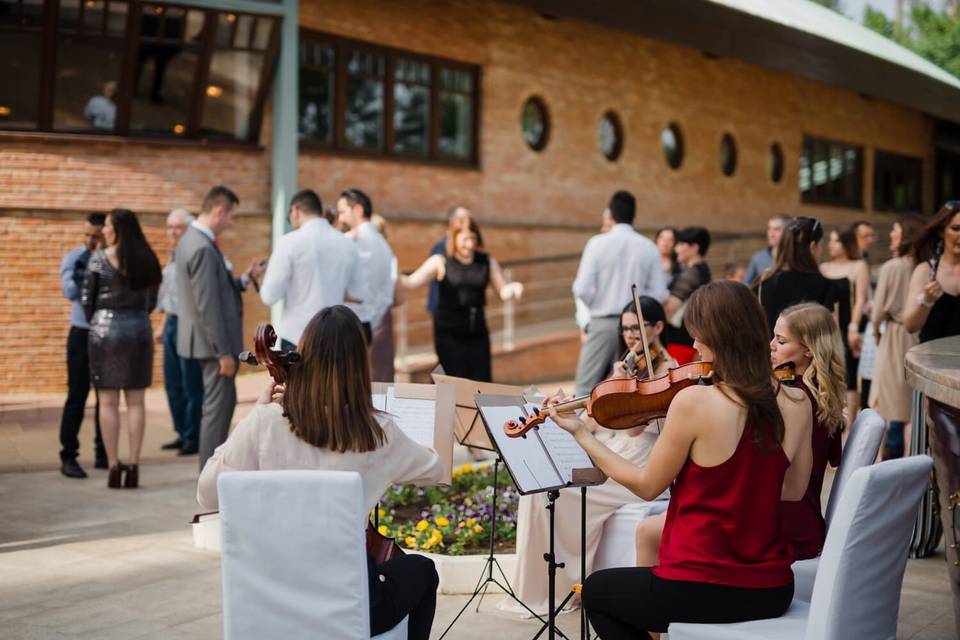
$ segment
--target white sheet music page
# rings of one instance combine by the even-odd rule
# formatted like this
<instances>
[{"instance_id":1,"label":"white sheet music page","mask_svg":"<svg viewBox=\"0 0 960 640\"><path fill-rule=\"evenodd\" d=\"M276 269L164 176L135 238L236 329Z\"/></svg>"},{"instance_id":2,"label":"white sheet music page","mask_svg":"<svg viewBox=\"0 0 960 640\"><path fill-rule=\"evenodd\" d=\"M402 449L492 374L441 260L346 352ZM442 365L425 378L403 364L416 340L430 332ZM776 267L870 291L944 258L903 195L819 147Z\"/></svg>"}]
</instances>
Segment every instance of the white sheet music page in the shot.
<instances>
[{"instance_id":1,"label":"white sheet music page","mask_svg":"<svg viewBox=\"0 0 960 640\"><path fill-rule=\"evenodd\" d=\"M573 469L586 468L592 468L594 464L586 453L571 434L561 428L552 420L548 418L539 427L539 435L558 470L564 483L572 482ZM526 405L527 413L532 413L533 405Z\"/></svg>"},{"instance_id":2,"label":"white sheet music page","mask_svg":"<svg viewBox=\"0 0 960 640\"><path fill-rule=\"evenodd\" d=\"M386 411L386 394L378 394L374 393L372 396L372 403L374 408L380 411Z\"/></svg>"},{"instance_id":3,"label":"white sheet music page","mask_svg":"<svg viewBox=\"0 0 960 640\"><path fill-rule=\"evenodd\" d=\"M504 432L502 426L506 421L517 418L523 413L518 405L510 406L481 406L480 410L492 433L498 449L513 475L519 490L523 493L562 486L564 482L558 475L539 440L530 433L526 437L514 438L508 437Z\"/></svg>"},{"instance_id":4,"label":"white sheet music page","mask_svg":"<svg viewBox=\"0 0 960 640\"><path fill-rule=\"evenodd\" d=\"M385 400L386 404L386 412L393 415L398 427L412 440L425 447L434 448L434 437L436 402L431 399L398 398L395 394L395 387L390 387L387 391Z\"/></svg>"}]
</instances>

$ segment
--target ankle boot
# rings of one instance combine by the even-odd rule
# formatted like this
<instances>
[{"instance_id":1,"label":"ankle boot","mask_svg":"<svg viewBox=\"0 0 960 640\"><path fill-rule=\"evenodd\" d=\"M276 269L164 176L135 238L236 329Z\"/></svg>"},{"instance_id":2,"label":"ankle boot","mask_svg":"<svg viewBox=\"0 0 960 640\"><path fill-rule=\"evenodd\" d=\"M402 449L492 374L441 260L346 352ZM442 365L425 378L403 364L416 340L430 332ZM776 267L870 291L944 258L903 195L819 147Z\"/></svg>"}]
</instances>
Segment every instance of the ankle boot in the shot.
<instances>
[{"instance_id":1,"label":"ankle boot","mask_svg":"<svg viewBox=\"0 0 960 640\"><path fill-rule=\"evenodd\" d=\"M126 468L122 463L118 463L110 468L108 474L108 480L107 484L108 488L119 489L122 485L122 475Z\"/></svg>"},{"instance_id":2,"label":"ankle boot","mask_svg":"<svg viewBox=\"0 0 960 640\"><path fill-rule=\"evenodd\" d=\"M138 488L138 465L133 464L125 466L124 482L123 484L124 488Z\"/></svg>"}]
</instances>

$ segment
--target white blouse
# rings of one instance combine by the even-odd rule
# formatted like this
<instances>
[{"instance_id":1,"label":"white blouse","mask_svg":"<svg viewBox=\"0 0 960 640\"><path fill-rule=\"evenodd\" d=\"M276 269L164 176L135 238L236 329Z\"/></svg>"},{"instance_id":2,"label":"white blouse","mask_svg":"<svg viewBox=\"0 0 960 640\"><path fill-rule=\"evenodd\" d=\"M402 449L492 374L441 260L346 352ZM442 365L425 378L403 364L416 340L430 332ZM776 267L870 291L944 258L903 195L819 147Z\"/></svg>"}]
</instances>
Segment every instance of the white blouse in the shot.
<instances>
[{"instance_id":1,"label":"white blouse","mask_svg":"<svg viewBox=\"0 0 960 640\"><path fill-rule=\"evenodd\" d=\"M314 446L302 440L291 431L289 422L282 414L282 408L274 403L266 405L258 404L236 427L225 442L217 448L202 470L198 483L197 500L203 508L213 511L218 510L217 478L222 471L306 469L354 471L361 475L364 489L365 513L372 509L390 485L396 483L432 484L440 481L443 473L443 465L437 453L416 443L403 433L388 414L374 412L385 433L385 444L372 452L339 452Z\"/></svg>"}]
</instances>

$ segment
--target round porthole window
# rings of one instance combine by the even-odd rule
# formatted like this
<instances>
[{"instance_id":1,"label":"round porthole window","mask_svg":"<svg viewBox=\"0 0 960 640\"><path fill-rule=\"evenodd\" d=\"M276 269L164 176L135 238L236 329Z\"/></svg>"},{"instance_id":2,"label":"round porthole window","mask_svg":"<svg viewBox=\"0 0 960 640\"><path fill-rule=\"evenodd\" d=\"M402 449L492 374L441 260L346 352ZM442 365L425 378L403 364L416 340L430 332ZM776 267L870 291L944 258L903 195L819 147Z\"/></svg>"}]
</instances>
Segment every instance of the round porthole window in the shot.
<instances>
[{"instance_id":1,"label":"round porthole window","mask_svg":"<svg viewBox=\"0 0 960 640\"><path fill-rule=\"evenodd\" d=\"M521 121L523 138L530 148L536 151L542 151L546 146L548 141L550 129L549 116L544 102L538 97L531 97L525 102L522 112Z\"/></svg>"},{"instance_id":2,"label":"round porthole window","mask_svg":"<svg viewBox=\"0 0 960 640\"><path fill-rule=\"evenodd\" d=\"M609 161L615 161L621 154L623 142L623 133L619 118L614 112L608 111L601 119L598 128L598 143L603 154Z\"/></svg>"},{"instance_id":3,"label":"round porthole window","mask_svg":"<svg viewBox=\"0 0 960 640\"><path fill-rule=\"evenodd\" d=\"M723 174L727 176L732 176L736 170L737 162L737 149L735 141L731 134L725 133L721 140L719 151L720 164Z\"/></svg>"},{"instance_id":4,"label":"round porthole window","mask_svg":"<svg viewBox=\"0 0 960 640\"><path fill-rule=\"evenodd\" d=\"M782 149L779 143L774 142L770 147L768 172L770 178L773 183L779 183L783 177L784 169L784 159Z\"/></svg>"},{"instance_id":5,"label":"round porthole window","mask_svg":"<svg viewBox=\"0 0 960 640\"><path fill-rule=\"evenodd\" d=\"M684 157L684 146L682 133L678 125L671 123L661 132L660 139L667 163L672 169L678 169L682 164Z\"/></svg>"}]
</instances>

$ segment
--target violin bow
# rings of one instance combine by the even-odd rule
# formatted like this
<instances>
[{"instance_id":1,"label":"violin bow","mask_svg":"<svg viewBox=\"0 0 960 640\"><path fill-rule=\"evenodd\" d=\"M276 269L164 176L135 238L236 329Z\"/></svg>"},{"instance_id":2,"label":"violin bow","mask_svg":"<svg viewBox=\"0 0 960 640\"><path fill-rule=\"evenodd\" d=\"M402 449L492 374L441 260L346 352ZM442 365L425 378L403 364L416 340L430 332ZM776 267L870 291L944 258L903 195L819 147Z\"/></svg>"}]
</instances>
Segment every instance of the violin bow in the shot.
<instances>
[{"instance_id":1,"label":"violin bow","mask_svg":"<svg viewBox=\"0 0 960 640\"><path fill-rule=\"evenodd\" d=\"M636 310L640 325L640 331L644 354L647 366L646 367L647 379L652 378L653 368L653 363L650 355L648 342L645 330L645 322L640 304L637 286L633 283L631 290Z\"/></svg>"}]
</instances>

